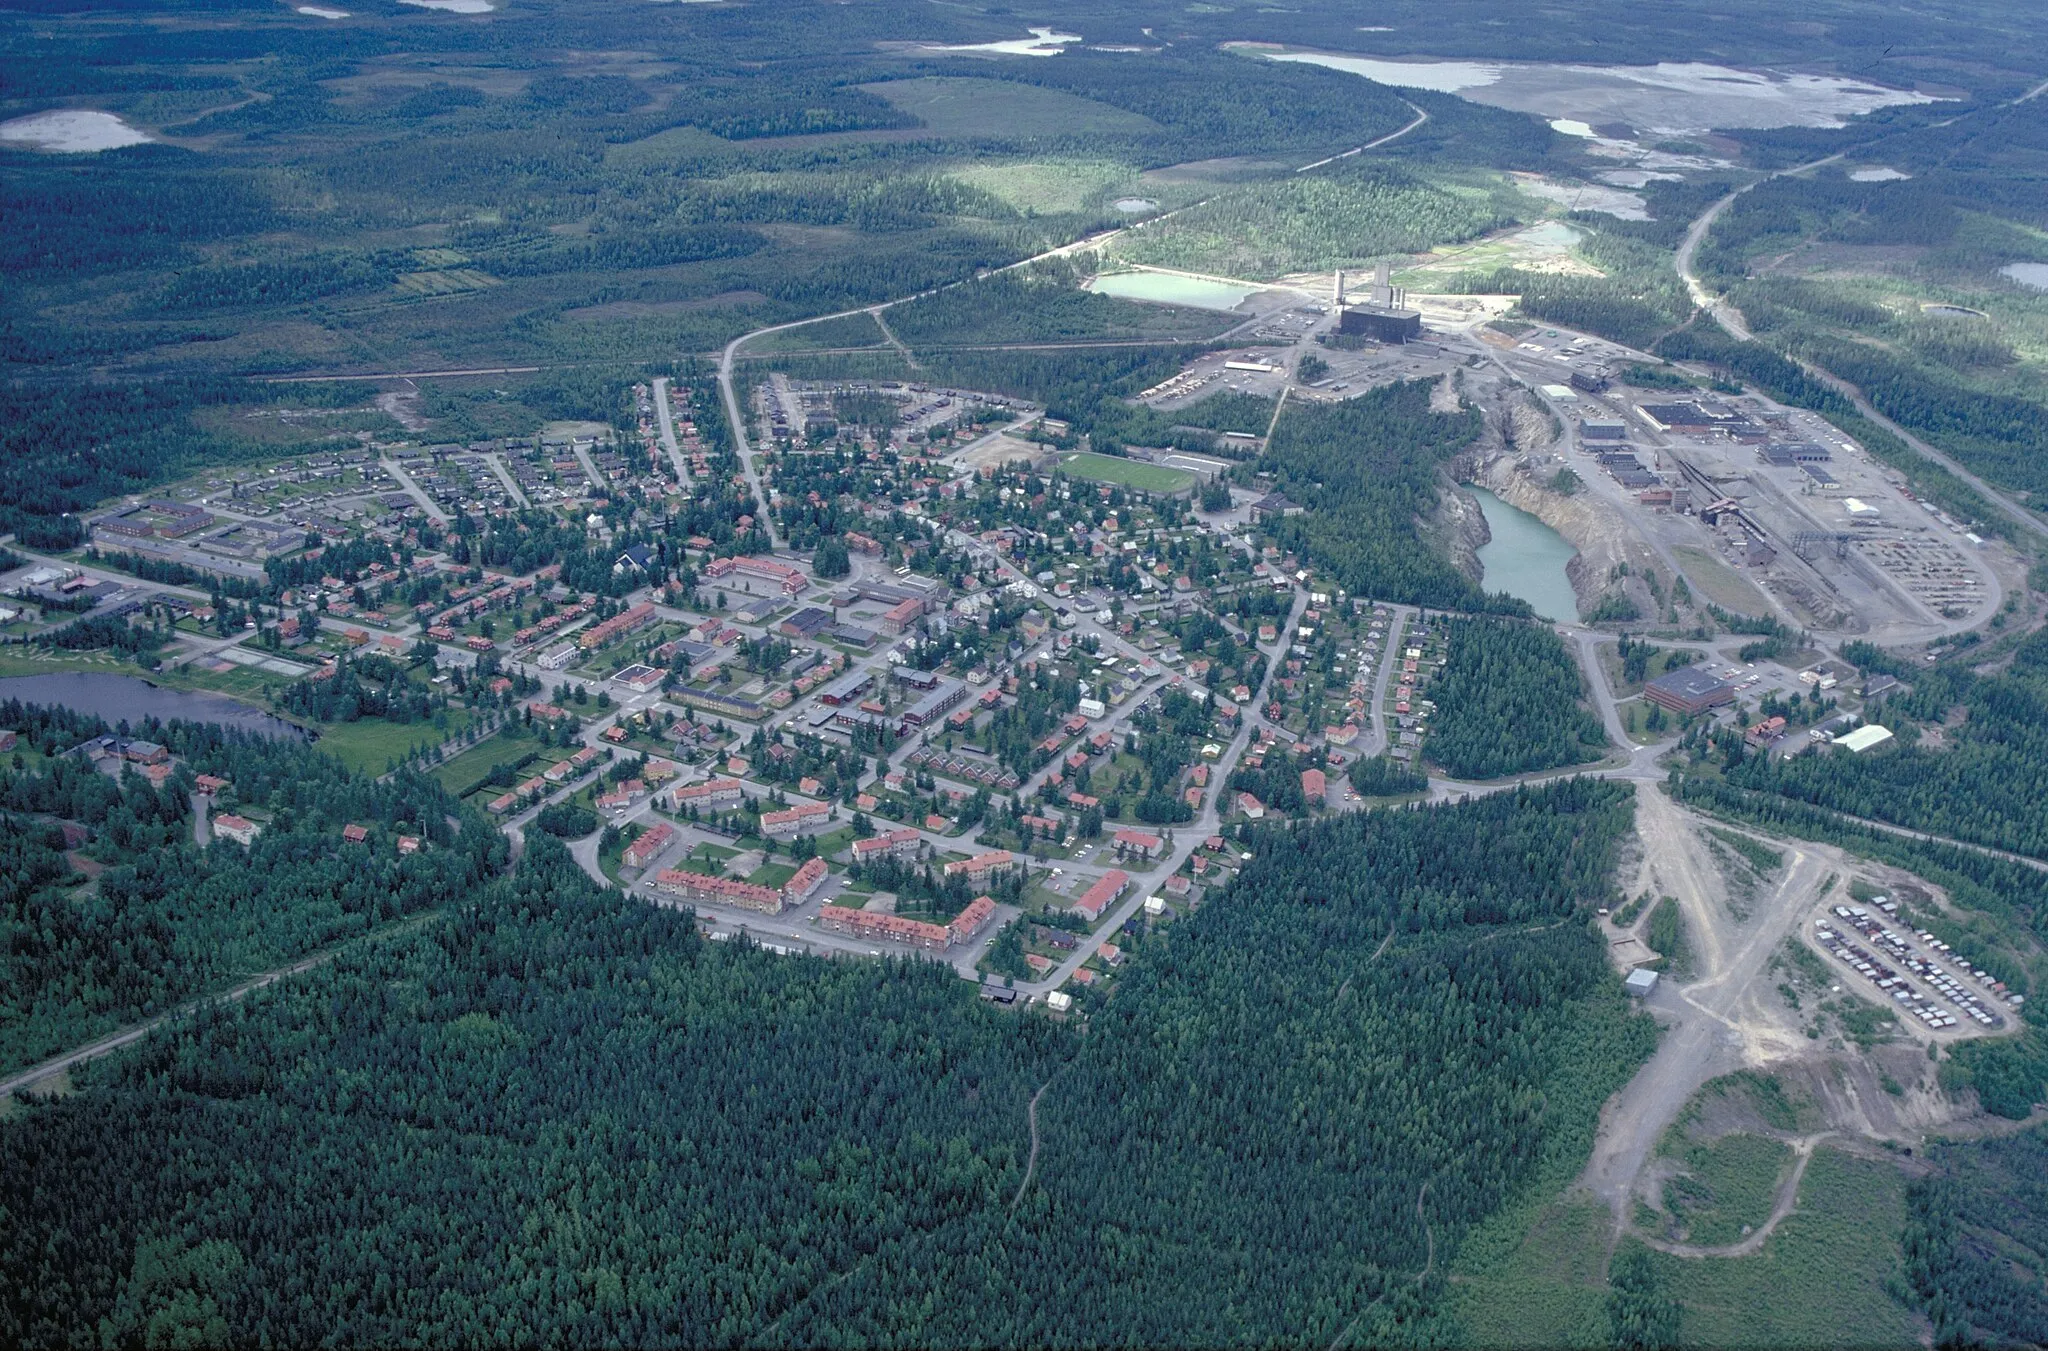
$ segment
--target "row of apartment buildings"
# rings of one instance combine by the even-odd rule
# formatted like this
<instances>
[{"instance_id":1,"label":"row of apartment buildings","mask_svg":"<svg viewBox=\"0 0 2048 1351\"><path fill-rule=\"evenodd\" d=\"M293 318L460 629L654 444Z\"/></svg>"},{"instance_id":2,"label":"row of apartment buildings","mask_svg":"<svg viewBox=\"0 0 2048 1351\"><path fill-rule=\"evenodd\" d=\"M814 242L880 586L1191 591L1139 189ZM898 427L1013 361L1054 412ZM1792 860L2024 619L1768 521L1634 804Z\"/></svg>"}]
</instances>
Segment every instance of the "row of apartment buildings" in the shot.
<instances>
[{"instance_id":1,"label":"row of apartment buildings","mask_svg":"<svg viewBox=\"0 0 2048 1351\"><path fill-rule=\"evenodd\" d=\"M859 938L899 942L931 950L943 950L967 941L983 928L996 912L996 902L985 894L974 899L949 923L941 924L917 920L889 913L827 905L820 911L819 922L822 927Z\"/></svg>"},{"instance_id":2,"label":"row of apartment buildings","mask_svg":"<svg viewBox=\"0 0 2048 1351\"><path fill-rule=\"evenodd\" d=\"M672 869L659 872L652 885L656 893L684 901L699 901L738 907L773 916L789 906L801 904L812 896L825 881L830 869L823 859L814 857L808 861L780 887L768 887L733 878Z\"/></svg>"}]
</instances>

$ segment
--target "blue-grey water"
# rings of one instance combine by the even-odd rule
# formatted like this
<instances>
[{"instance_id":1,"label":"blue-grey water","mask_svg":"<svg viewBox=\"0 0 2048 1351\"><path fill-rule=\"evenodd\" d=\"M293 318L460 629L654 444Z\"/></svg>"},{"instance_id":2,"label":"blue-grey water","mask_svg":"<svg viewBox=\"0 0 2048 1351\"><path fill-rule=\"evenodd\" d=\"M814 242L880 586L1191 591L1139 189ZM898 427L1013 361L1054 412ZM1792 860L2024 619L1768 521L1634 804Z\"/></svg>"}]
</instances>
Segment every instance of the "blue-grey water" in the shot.
<instances>
[{"instance_id":1,"label":"blue-grey water","mask_svg":"<svg viewBox=\"0 0 2048 1351\"><path fill-rule=\"evenodd\" d=\"M1526 600L1539 615L1554 622L1578 623L1580 618L1575 595L1565 568L1576 552L1557 532L1536 517L1505 502L1486 489L1475 486L1470 490L1476 495L1491 532L1491 540L1478 550L1484 588Z\"/></svg>"},{"instance_id":2,"label":"blue-grey water","mask_svg":"<svg viewBox=\"0 0 2048 1351\"><path fill-rule=\"evenodd\" d=\"M125 719L134 727L152 716L162 721L210 722L272 736L304 736L299 728L250 706L219 695L160 687L134 676L71 672L0 679L0 701L16 699L26 703L63 707L98 716L113 726Z\"/></svg>"}]
</instances>

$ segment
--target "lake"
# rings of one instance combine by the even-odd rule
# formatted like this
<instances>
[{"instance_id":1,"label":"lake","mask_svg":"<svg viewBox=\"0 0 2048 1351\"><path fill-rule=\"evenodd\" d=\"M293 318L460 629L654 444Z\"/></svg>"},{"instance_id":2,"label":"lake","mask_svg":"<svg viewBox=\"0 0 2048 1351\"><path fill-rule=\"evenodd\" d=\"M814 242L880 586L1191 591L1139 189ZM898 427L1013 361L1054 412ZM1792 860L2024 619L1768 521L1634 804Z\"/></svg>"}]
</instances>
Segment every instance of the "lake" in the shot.
<instances>
[{"instance_id":1,"label":"lake","mask_svg":"<svg viewBox=\"0 0 2048 1351\"><path fill-rule=\"evenodd\" d=\"M1099 275L1091 281L1090 288L1097 293L1144 302L1226 311L1233 310L1246 298L1261 289L1255 286L1237 285L1175 274L1139 271Z\"/></svg>"},{"instance_id":2,"label":"lake","mask_svg":"<svg viewBox=\"0 0 2048 1351\"><path fill-rule=\"evenodd\" d=\"M2024 262L2016 262L1999 269L2003 275L2027 287L2037 290L2048 290L2048 264Z\"/></svg>"},{"instance_id":3,"label":"lake","mask_svg":"<svg viewBox=\"0 0 2048 1351\"><path fill-rule=\"evenodd\" d=\"M63 109L44 112L0 122L0 141L54 153L91 153L150 142L151 137L129 125L116 115L96 110Z\"/></svg>"},{"instance_id":4,"label":"lake","mask_svg":"<svg viewBox=\"0 0 2048 1351\"><path fill-rule=\"evenodd\" d=\"M1832 75L1739 69L1699 62L1668 62L1640 66L1457 60L1398 60L1311 50L1258 51L1269 59L1321 65L1392 86L1453 93L1476 102L1546 117L1566 135L1610 137L1606 128L1618 125L1650 138L1695 135L1717 128L1842 127L1848 118L1889 106L1937 101L1927 95Z\"/></svg>"},{"instance_id":5,"label":"lake","mask_svg":"<svg viewBox=\"0 0 2048 1351\"><path fill-rule=\"evenodd\" d=\"M133 676L76 672L0 679L0 701L11 699L47 706L59 706L100 717L112 726L127 718L132 727L151 717L164 721L209 722L275 737L304 736L302 729L250 706L221 696L160 687Z\"/></svg>"},{"instance_id":6,"label":"lake","mask_svg":"<svg viewBox=\"0 0 2048 1351\"><path fill-rule=\"evenodd\" d=\"M1063 32L1047 27L1033 27L1028 30L1033 37L962 45L942 45L926 44L925 50L947 52L964 52L1034 56L1050 56L1059 54L1069 44L1081 42L1082 36Z\"/></svg>"},{"instance_id":7,"label":"lake","mask_svg":"<svg viewBox=\"0 0 2048 1351\"><path fill-rule=\"evenodd\" d=\"M1554 622L1577 623L1580 619L1575 595L1565 568L1576 552L1558 533L1535 516L1510 505L1485 488L1474 485L1469 490L1477 497L1492 537L1478 552L1484 588L1505 593L1528 602L1539 616Z\"/></svg>"}]
</instances>

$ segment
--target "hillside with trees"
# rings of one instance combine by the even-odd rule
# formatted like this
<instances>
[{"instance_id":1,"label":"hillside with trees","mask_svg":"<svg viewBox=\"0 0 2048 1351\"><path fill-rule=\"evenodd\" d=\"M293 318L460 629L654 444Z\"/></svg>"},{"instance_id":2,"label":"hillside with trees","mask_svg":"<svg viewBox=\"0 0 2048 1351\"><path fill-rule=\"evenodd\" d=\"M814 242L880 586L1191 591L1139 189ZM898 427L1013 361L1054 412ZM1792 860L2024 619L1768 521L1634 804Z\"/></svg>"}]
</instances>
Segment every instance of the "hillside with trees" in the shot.
<instances>
[{"instance_id":1,"label":"hillside with trees","mask_svg":"<svg viewBox=\"0 0 2048 1351\"><path fill-rule=\"evenodd\" d=\"M184 761L160 790L132 772L115 779L76 757L58 756L33 769L0 770L0 831L6 867L0 870L0 1068L27 1064L234 980L410 914L448 904L469 893L505 855L504 839L479 820L454 817L455 803L430 779L405 775L380 783L355 774L303 743L228 732L213 724L174 723L137 732L168 746ZM223 840L195 845L189 798L197 772L230 780L215 805L260 819L262 831L248 847ZM105 727L69 714L0 703L0 722L68 747ZM84 827L88 838L73 857L62 838L64 822ZM370 840L354 845L341 838L347 823L369 827ZM424 841L418 854L396 854L398 832Z\"/></svg>"},{"instance_id":2,"label":"hillside with trees","mask_svg":"<svg viewBox=\"0 0 2048 1351\"><path fill-rule=\"evenodd\" d=\"M644 906L591 883L550 836L530 833L523 861L432 926L345 950L336 963L181 1025L86 1076L79 1095L21 1107L0 1128L0 1340L23 1347L78 1341L709 1345L736 1342L946 1345L1328 1343L1350 1327L1364 1345L1430 1313L1458 1238L1545 1167L1585 1155L1599 1104L1653 1045L1654 1029L1627 1005L1584 918L1608 897L1613 849L1632 817L1626 787L1580 781L1455 807L1358 815L1250 837L1257 858L1231 890L1142 944L1114 994L1087 996L1088 1026L985 1005L948 970L920 963L826 962L701 941L686 913Z\"/></svg>"},{"instance_id":3,"label":"hillside with trees","mask_svg":"<svg viewBox=\"0 0 2048 1351\"><path fill-rule=\"evenodd\" d=\"M1258 469L1274 474L1283 493L1309 511L1274 523L1280 543L1330 566L1346 589L1361 596L1433 607L1526 613L1526 605L1503 596L1489 597L1423 540L1418 523L1436 508L1443 464L1473 441L1480 429L1476 410L1442 413L1430 410L1431 381L1410 381L1380 387L1340 403L1291 402L1279 420Z\"/></svg>"},{"instance_id":4,"label":"hillside with trees","mask_svg":"<svg viewBox=\"0 0 2048 1351\"><path fill-rule=\"evenodd\" d=\"M1423 745L1424 754L1456 778L1489 779L1597 760L1604 752L1608 740L1599 720L1583 702L1584 687L1579 668L1561 639L1546 625L1505 619L1477 618L1450 620L1445 666L1428 688L1437 708Z\"/></svg>"}]
</instances>

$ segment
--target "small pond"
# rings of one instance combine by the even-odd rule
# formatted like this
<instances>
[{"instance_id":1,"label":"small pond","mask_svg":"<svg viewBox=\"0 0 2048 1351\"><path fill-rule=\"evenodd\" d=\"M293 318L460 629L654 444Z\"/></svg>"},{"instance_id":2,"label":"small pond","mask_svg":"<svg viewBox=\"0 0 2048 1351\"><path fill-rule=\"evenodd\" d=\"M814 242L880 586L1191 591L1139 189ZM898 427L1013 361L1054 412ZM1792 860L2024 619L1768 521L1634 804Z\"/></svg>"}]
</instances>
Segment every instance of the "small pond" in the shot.
<instances>
[{"instance_id":1,"label":"small pond","mask_svg":"<svg viewBox=\"0 0 2048 1351\"><path fill-rule=\"evenodd\" d=\"M138 677L97 673L73 672L0 679L0 701L12 699L47 706L58 706L97 716L114 726L125 718L133 727L152 717L162 721L209 722L270 736L305 736L300 728L250 706L219 695L160 687Z\"/></svg>"},{"instance_id":2,"label":"small pond","mask_svg":"<svg viewBox=\"0 0 2048 1351\"><path fill-rule=\"evenodd\" d=\"M1235 309L1244 299L1258 291L1257 287L1232 284L1176 274L1149 272L1125 272L1096 276L1089 285L1096 293L1145 302L1227 311Z\"/></svg>"},{"instance_id":3,"label":"small pond","mask_svg":"<svg viewBox=\"0 0 2048 1351\"><path fill-rule=\"evenodd\" d=\"M2048 290L2048 264L2031 262L2016 262L2005 266L2000 270L2003 275L2027 287L2038 290Z\"/></svg>"},{"instance_id":4,"label":"small pond","mask_svg":"<svg viewBox=\"0 0 2048 1351\"><path fill-rule=\"evenodd\" d=\"M1576 552L1557 532L1535 516L1510 505L1485 488L1474 485L1470 490L1478 499L1492 538L1478 550L1484 588L1500 591L1528 602L1538 615L1553 622L1577 623L1580 619L1576 598L1565 568Z\"/></svg>"}]
</instances>

